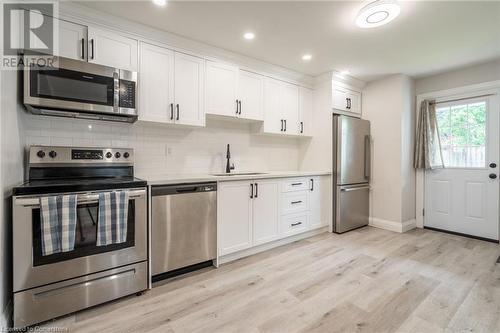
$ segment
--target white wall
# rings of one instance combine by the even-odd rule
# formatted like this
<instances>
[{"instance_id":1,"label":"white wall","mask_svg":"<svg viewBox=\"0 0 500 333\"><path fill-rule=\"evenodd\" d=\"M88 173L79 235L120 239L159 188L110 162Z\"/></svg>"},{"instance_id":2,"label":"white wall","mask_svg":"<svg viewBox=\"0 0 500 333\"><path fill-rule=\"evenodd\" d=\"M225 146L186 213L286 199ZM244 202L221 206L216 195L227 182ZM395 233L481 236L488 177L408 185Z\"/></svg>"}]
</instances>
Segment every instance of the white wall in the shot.
<instances>
[{"instance_id":1,"label":"white wall","mask_svg":"<svg viewBox=\"0 0 500 333\"><path fill-rule=\"evenodd\" d=\"M11 258L12 254L11 249L11 207L10 196L12 186L20 183L23 179L23 152L24 140L20 109L20 95L18 75L17 71L3 71L1 75L1 93L0 97L1 103L0 111L1 153L1 196L1 212L2 222L0 226L0 264L2 268L0 276L0 308L2 316L0 323L0 327L5 327L5 323L9 320L9 316L11 309Z\"/></svg>"},{"instance_id":2,"label":"white wall","mask_svg":"<svg viewBox=\"0 0 500 333\"><path fill-rule=\"evenodd\" d=\"M403 75L394 75L383 79L368 83L363 92L363 117L371 122L371 131L373 143L371 194L371 218L389 224L402 223L415 218L415 175L411 165L411 161L414 120L414 86L413 81L410 77Z\"/></svg>"},{"instance_id":3,"label":"white wall","mask_svg":"<svg viewBox=\"0 0 500 333\"><path fill-rule=\"evenodd\" d=\"M427 77L418 79L415 84L416 95L423 93L460 87L486 82L500 80L500 59L477 65L467 67Z\"/></svg>"}]
</instances>

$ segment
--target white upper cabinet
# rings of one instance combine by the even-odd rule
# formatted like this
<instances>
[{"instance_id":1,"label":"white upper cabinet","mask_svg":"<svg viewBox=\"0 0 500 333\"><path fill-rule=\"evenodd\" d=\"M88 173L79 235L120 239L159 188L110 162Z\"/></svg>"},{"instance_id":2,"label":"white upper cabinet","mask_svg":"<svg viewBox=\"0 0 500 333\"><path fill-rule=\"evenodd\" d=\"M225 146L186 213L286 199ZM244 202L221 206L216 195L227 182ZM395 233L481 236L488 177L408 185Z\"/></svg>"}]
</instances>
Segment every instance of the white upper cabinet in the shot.
<instances>
[{"instance_id":1,"label":"white upper cabinet","mask_svg":"<svg viewBox=\"0 0 500 333\"><path fill-rule=\"evenodd\" d=\"M204 90L205 60L203 59L145 43L140 44L139 96L140 105L139 110L139 120L172 124L196 126L204 126L204 100L203 96Z\"/></svg>"},{"instance_id":2,"label":"white upper cabinet","mask_svg":"<svg viewBox=\"0 0 500 333\"><path fill-rule=\"evenodd\" d=\"M58 55L68 58L85 61L87 58L87 47L86 49L87 41L87 27L82 25L60 20L59 23L59 44L58 46L59 50Z\"/></svg>"},{"instance_id":3,"label":"white upper cabinet","mask_svg":"<svg viewBox=\"0 0 500 333\"><path fill-rule=\"evenodd\" d=\"M264 122L263 131L266 133L283 134L284 124L282 111L283 107L282 106L283 102L281 97L282 93L282 82L271 78L266 78L264 86Z\"/></svg>"},{"instance_id":4,"label":"white upper cabinet","mask_svg":"<svg viewBox=\"0 0 500 333\"><path fill-rule=\"evenodd\" d=\"M204 59L177 52L175 52L174 89L175 111L175 123L184 125L205 126L204 107L205 61Z\"/></svg>"},{"instance_id":5,"label":"white upper cabinet","mask_svg":"<svg viewBox=\"0 0 500 333\"><path fill-rule=\"evenodd\" d=\"M298 135L300 127L299 120L299 87L296 85L274 79L269 78L265 80L264 91L264 119L263 133Z\"/></svg>"},{"instance_id":6,"label":"white upper cabinet","mask_svg":"<svg viewBox=\"0 0 500 333\"><path fill-rule=\"evenodd\" d=\"M282 116L284 120L284 134L299 134L299 128L300 130L299 121L299 87L296 85L288 83L284 83L282 90L282 105L283 107Z\"/></svg>"},{"instance_id":7,"label":"white upper cabinet","mask_svg":"<svg viewBox=\"0 0 500 333\"><path fill-rule=\"evenodd\" d=\"M347 114L354 116L361 117L361 92L357 90L353 87L349 87L342 83L336 82L334 81L332 85L332 107L335 113Z\"/></svg>"},{"instance_id":8,"label":"white upper cabinet","mask_svg":"<svg viewBox=\"0 0 500 333\"><path fill-rule=\"evenodd\" d=\"M246 71L240 69L239 73L238 92L238 100L239 106L238 117L241 118L260 121L264 120L264 76Z\"/></svg>"},{"instance_id":9,"label":"white upper cabinet","mask_svg":"<svg viewBox=\"0 0 500 333\"><path fill-rule=\"evenodd\" d=\"M239 109L237 93L238 91L238 84L239 68L236 66L210 61L206 61L206 113L211 114L224 116L235 117L239 114Z\"/></svg>"},{"instance_id":10,"label":"white upper cabinet","mask_svg":"<svg viewBox=\"0 0 500 333\"><path fill-rule=\"evenodd\" d=\"M299 87L299 134L305 136L312 136L313 134L312 124L313 116L313 91L310 89L302 87Z\"/></svg>"},{"instance_id":11,"label":"white upper cabinet","mask_svg":"<svg viewBox=\"0 0 500 333\"><path fill-rule=\"evenodd\" d=\"M126 70L137 71L138 65L138 44L137 40L126 37L104 30L88 27L88 61L90 62Z\"/></svg>"},{"instance_id":12,"label":"white upper cabinet","mask_svg":"<svg viewBox=\"0 0 500 333\"><path fill-rule=\"evenodd\" d=\"M139 120L169 123L174 123L174 52L170 50L141 42L140 51L139 90Z\"/></svg>"}]
</instances>

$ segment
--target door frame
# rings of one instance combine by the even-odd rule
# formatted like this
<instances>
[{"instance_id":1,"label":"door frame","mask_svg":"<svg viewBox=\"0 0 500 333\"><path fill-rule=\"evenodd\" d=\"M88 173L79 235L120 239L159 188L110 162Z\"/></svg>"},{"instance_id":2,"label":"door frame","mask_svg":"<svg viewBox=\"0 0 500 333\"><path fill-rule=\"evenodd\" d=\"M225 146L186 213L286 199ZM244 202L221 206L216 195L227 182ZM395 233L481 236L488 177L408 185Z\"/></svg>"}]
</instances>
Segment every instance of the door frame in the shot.
<instances>
[{"instance_id":1,"label":"door frame","mask_svg":"<svg viewBox=\"0 0 500 333\"><path fill-rule=\"evenodd\" d=\"M425 99L445 100L457 98L472 98L479 95L488 94L496 94L498 99L500 99L500 80L492 81L449 89L419 94L416 98L416 118L417 120L420 112L420 103ZM416 228L424 228L425 189L425 171L421 169L416 169L416 213L415 211L416 218ZM500 101L497 107L497 112L500 112ZM415 128L419 125L415 122Z\"/></svg>"}]
</instances>

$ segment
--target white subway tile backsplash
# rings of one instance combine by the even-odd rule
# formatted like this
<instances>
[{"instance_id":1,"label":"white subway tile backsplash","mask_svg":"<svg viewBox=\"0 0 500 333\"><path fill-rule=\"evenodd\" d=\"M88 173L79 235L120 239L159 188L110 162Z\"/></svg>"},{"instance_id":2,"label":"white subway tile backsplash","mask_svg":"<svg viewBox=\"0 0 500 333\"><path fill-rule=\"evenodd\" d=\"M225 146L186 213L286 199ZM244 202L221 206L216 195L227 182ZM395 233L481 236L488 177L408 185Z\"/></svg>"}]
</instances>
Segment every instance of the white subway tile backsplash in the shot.
<instances>
[{"instance_id":1,"label":"white subway tile backsplash","mask_svg":"<svg viewBox=\"0 0 500 333\"><path fill-rule=\"evenodd\" d=\"M137 175L175 173L208 173L223 172L225 167L226 145L231 144L232 159L238 171L281 170L297 170L299 162L299 140L292 138L283 138L251 134L250 124L207 120L207 128L179 128L157 124L141 123L131 124L108 123L104 122L26 115L24 119L24 133L28 145L36 144L51 145L128 147L135 149L135 165Z\"/></svg>"}]
</instances>

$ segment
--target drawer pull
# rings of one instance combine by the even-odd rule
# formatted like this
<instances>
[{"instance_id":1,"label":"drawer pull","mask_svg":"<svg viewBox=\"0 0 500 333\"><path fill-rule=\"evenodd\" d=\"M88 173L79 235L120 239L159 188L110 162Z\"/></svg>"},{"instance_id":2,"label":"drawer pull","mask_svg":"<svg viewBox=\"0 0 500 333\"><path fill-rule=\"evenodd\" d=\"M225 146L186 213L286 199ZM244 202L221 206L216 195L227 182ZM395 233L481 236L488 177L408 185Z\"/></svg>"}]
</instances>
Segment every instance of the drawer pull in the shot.
<instances>
[{"instance_id":1,"label":"drawer pull","mask_svg":"<svg viewBox=\"0 0 500 333\"><path fill-rule=\"evenodd\" d=\"M292 201L291 204L297 204L302 203L302 200L298 200L300 201Z\"/></svg>"},{"instance_id":2,"label":"drawer pull","mask_svg":"<svg viewBox=\"0 0 500 333\"><path fill-rule=\"evenodd\" d=\"M297 226L302 224L302 222L295 222L297 223L292 223L291 225L292 227Z\"/></svg>"},{"instance_id":3,"label":"drawer pull","mask_svg":"<svg viewBox=\"0 0 500 333\"><path fill-rule=\"evenodd\" d=\"M303 184L302 182L300 183L293 183L290 185L295 186L299 186Z\"/></svg>"}]
</instances>

